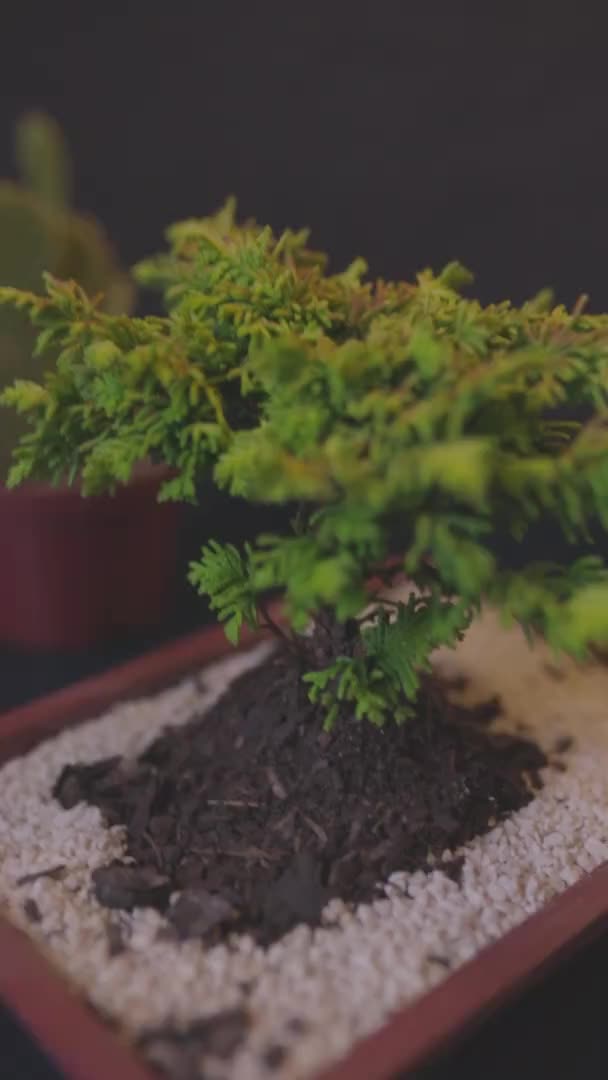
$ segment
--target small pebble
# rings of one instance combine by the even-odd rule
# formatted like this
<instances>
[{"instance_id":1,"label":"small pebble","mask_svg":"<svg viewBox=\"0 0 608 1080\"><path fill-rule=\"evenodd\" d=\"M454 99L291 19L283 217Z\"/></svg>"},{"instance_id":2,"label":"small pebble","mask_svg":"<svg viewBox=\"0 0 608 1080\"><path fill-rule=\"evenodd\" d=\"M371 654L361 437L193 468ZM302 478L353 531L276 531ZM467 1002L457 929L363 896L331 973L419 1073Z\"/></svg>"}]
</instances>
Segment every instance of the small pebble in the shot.
<instances>
[{"instance_id":1,"label":"small pebble","mask_svg":"<svg viewBox=\"0 0 608 1080\"><path fill-rule=\"evenodd\" d=\"M265 1066L270 1070L274 1070L280 1067L284 1062L288 1055L287 1049L282 1044L273 1044L265 1050L262 1056L262 1060Z\"/></svg>"},{"instance_id":2,"label":"small pebble","mask_svg":"<svg viewBox=\"0 0 608 1080\"><path fill-rule=\"evenodd\" d=\"M23 905L24 912L28 920L33 923L40 923L43 917L39 907L35 900L32 898L27 898Z\"/></svg>"}]
</instances>

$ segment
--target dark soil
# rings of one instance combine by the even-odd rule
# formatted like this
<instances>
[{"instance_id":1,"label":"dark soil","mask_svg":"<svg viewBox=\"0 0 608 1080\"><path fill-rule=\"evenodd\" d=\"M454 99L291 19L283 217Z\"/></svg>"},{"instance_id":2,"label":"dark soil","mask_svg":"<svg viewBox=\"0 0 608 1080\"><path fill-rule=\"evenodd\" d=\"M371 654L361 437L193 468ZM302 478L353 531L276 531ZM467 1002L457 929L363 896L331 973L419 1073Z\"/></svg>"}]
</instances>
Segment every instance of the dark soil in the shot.
<instances>
[{"instance_id":1,"label":"dark soil","mask_svg":"<svg viewBox=\"0 0 608 1080\"><path fill-rule=\"evenodd\" d=\"M66 809L83 800L100 807L108 824L126 825L130 865L116 864L94 871L93 886L100 902L110 908L126 909L149 904L167 913L171 935L214 942L235 931L249 931L263 945L275 940L299 923L316 924L330 896L350 902L371 900L392 871L430 869L443 852L464 844L531 800L540 782L537 770L547 762L539 748L526 738L492 733L488 721L499 710L497 702L470 710L448 705L444 688L433 678L426 683L418 717L404 726L389 725L381 729L345 718L330 735L323 731L322 718L309 703L297 669L281 653L239 679L204 718L196 717L187 725L166 730L136 762L115 758L87 766L66 766L55 785L54 794ZM458 881L461 859L436 865Z\"/></svg>"}]
</instances>

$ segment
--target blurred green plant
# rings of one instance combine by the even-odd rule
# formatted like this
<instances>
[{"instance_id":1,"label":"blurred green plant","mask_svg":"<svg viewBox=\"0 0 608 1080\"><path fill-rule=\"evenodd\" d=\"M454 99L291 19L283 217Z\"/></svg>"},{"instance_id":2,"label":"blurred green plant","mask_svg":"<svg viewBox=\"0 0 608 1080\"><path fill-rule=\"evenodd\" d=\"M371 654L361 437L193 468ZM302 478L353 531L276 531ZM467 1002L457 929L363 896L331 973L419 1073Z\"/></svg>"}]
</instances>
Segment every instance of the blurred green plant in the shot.
<instances>
[{"instance_id":1,"label":"blurred green plant","mask_svg":"<svg viewBox=\"0 0 608 1080\"><path fill-rule=\"evenodd\" d=\"M43 274L48 271L57 277L74 279L91 295L103 293L102 309L109 313L127 313L132 310L136 290L130 276L120 267L116 254L102 226L95 220L72 209L72 163L62 128L54 119L40 112L32 112L23 116L16 125L14 154L18 180L0 179L0 285L37 291L43 286ZM0 311L0 378L3 384L14 378L39 379L53 358L34 354L36 335L26 315L4 307ZM17 414L4 410L0 430L0 482L5 482L12 448L24 430L23 420Z\"/></svg>"},{"instance_id":2,"label":"blurred green plant","mask_svg":"<svg viewBox=\"0 0 608 1080\"><path fill-rule=\"evenodd\" d=\"M167 315L142 319L109 315L76 284L45 275L46 293L0 287L0 303L29 315L39 332L37 350L58 360L42 381L18 380L0 396L1 403L28 417L30 429L17 448L8 482L81 476L85 495L127 483L137 462L153 456L175 471L160 492L165 499L196 499L197 482L210 474L218 486L257 505L273 503L294 509L290 527L239 548L210 542L191 569L191 582L206 596L235 643L243 626L271 625L296 657L311 698L331 725L344 715L381 724L411 717L434 648L455 645L484 601L556 649L584 659L590 645L608 642L608 568L599 556L527 563L514 572L490 546L491 534L510 534L521 543L539 520L573 543L588 538L595 522L608 532L608 316L587 314L583 297L570 312L544 292L518 308L507 301L485 307L460 293L471 276L455 262L438 275L423 270L415 283L366 281L363 260L330 276L323 256L308 249L306 232L274 235L270 229L236 222L232 201L210 218L187 221L169 229L169 252L138 266L138 281L163 289ZM387 606L380 591L370 596L368 583L405 571L415 587L408 601ZM285 595L286 628L274 627L264 605L274 590ZM559 409L591 413L583 423L556 418Z\"/></svg>"}]
</instances>

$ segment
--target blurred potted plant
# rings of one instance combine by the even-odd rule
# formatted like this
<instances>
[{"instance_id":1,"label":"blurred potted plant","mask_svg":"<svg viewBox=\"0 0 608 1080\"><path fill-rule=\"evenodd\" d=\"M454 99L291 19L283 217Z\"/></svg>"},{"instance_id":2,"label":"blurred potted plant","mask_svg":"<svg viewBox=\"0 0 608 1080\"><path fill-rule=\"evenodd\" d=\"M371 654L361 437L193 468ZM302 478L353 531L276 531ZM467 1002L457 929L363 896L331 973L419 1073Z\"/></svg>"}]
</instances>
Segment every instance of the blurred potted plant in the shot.
<instances>
[{"instance_id":1,"label":"blurred potted plant","mask_svg":"<svg viewBox=\"0 0 608 1080\"><path fill-rule=\"evenodd\" d=\"M31 483L12 491L5 486L13 446L23 432L22 417L3 409L0 428L0 641L27 648L74 649L89 646L128 631L149 629L161 623L166 614L176 564L178 512L175 504L159 505L156 496L166 470L146 465L112 496L83 499L77 486ZM44 271L64 279L74 279L92 294L103 294L101 308L112 315L129 314L134 307L135 291L131 278L121 267L103 227L96 221L71 209L72 183L70 157L62 130L52 118L37 112L25 115L17 124L15 152L19 180L0 180L0 285L39 290ZM4 307L0 311L0 373L3 384L12 378L39 379L50 360L35 353L35 333L24 313Z\"/></svg>"}]
</instances>

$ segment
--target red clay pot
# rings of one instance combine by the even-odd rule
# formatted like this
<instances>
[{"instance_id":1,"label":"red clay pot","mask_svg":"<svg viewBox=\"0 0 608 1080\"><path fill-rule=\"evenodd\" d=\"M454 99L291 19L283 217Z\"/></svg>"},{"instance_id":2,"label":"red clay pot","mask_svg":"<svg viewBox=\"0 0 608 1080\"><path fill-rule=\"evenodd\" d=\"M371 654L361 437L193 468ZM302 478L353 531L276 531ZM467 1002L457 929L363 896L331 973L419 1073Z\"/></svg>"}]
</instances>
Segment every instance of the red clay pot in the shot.
<instances>
[{"instance_id":1,"label":"red clay pot","mask_svg":"<svg viewBox=\"0 0 608 1080\"><path fill-rule=\"evenodd\" d=\"M604 931L608 920L608 863L605 863L446 978L438 986L398 1012L378 1031L358 1042L343 1059L315 1076L314 1080L388 1080L416 1068L472 1028L495 1009L535 981L544 972ZM67 1080L153 1080L154 1074L129 1046L87 1006L30 940L0 916L0 1000L19 1017L28 1030L65 1073ZM231 649L219 627L196 633L110 671L0 716L0 764L25 752L45 739L109 708L117 702L155 692L227 653ZM245 634L244 646L252 644L252 634Z\"/></svg>"},{"instance_id":2,"label":"red clay pot","mask_svg":"<svg viewBox=\"0 0 608 1080\"><path fill-rule=\"evenodd\" d=\"M177 564L179 507L175 503L157 504L156 496L167 469L144 465L129 484L115 494L82 498L78 487L26 484L14 490L0 489L0 642L27 649L75 650L93 646L131 631L150 630L162 624L170 602Z\"/></svg>"}]
</instances>

